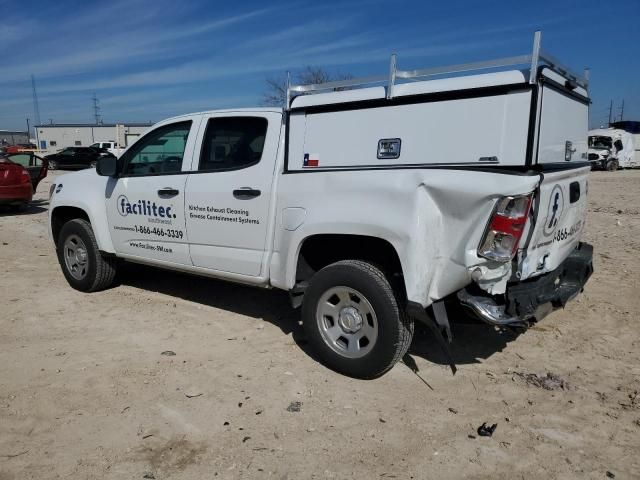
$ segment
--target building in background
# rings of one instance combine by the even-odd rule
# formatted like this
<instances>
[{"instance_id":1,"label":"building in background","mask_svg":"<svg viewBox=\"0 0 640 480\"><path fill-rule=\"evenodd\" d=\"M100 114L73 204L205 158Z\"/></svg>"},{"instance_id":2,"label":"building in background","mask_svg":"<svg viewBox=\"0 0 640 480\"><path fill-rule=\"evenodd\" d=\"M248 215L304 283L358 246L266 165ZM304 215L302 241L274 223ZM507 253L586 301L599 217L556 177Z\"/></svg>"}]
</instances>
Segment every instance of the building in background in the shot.
<instances>
[{"instance_id":1,"label":"building in background","mask_svg":"<svg viewBox=\"0 0 640 480\"><path fill-rule=\"evenodd\" d=\"M29 143L29 137L28 132L4 130L0 130L0 146L10 145L27 144Z\"/></svg>"},{"instance_id":2,"label":"building in background","mask_svg":"<svg viewBox=\"0 0 640 480\"><path fill-rule=\"evenodd\" d=\"M44 124L35 126L38 149L44 154L50 154L66 147L79 146L89 146L97 142L115 142L121 148L125 148L133 142L153 124L150 123L130 123L126 124Z\"/></svg>"}]
</instances>

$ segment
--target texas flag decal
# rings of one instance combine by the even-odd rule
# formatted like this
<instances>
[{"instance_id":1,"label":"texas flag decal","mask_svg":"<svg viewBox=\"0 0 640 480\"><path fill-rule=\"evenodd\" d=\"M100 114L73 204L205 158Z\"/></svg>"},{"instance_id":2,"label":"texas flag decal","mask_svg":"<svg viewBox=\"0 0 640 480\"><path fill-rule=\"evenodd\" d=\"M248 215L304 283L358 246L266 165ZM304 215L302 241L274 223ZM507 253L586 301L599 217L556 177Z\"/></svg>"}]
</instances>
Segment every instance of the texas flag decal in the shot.
<instances>
[{"instance_id":1,"label":"texas flag decal","mask_svg":"<svg viewBox=\"0 0 640 480\"><path fill-rule=\"evenodd\" d=\"M319 165L319 155L317 154L312 154L306 153L304 154L303 167L305 168L314 167L318 167Z\"/></svg>"}]
</instances>

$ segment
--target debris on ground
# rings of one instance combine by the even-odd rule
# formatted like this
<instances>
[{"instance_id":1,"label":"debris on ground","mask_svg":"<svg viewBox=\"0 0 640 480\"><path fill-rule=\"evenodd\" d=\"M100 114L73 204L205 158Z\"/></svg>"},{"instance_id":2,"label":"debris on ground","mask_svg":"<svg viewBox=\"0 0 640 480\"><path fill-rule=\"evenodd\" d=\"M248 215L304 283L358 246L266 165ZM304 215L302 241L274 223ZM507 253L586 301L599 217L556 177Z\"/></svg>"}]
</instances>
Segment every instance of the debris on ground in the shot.
<instances>
[{"instance_id":1,"label":"debris on ground","mask_svg":"<svg viewBox=\"0 0 640 480\"><path fill-rule=\"evenodd\" d=\"M298 401L293 401L295 402L291 402L290 404L286 409L287 411L292 412L300 412L301 410L302 402Z\"/></svg>"},{"instance_id":2,"label":"debris on ground","mask_svg":"<svg viewBox=\"0 0 640 480\"><path fill-rule=\"evenodd\" d=\"M631 393L629 393L627 397L630 400L627 402L619 402L619 405L623 407L625 409L629 409L640 408L640 396L638 391L634 391Z\"/></svg>"},{"instance_id":3,"label":"debris on ground","mask_svg":"<svg viewBox=\"0 0 640 480\"><path fill-rule=\"evenodd\" d=\"M25 454L29 452L31 450L26 450L19 453L13 454L0 455L1 457L6 458L13 458L18 457Z\"/></svg>"},{"instance_id":4,"label":"debris on ground","mask_svg":"<svg viewBox=\"0 0 640 480\"><path fill-rule=\"evenodd\" d=\"M513 374L523 380L529 385L548 390L566 389L568 386L567 382L559 376L549 372L544 376L536 374L518 372L514 372Z\"/></svg>"},{"instance_id":5,"label":"debris on ground","mask_svg":"<svg viewBox=\"0 0 640 480\"><path fill-rule=\"evenodd\" d=\"M244 443L250 439L252 438L249 436L245 436L242 441L242 443Z\"/></svg>"},{"instance_id":6,"label":"debris on ground","mask_svg":"<svg viewBox=\"0 0 640 480\"><path fill-rule=\"evenodd\" d=\"M161 355L168 356L174 356L177 354L173 351L168 350L166 351L161 352Z\"/></svg>"},{"instance_id":7,"label":"debris on ground","mask_svg":"<svg viewBox=\"0 0 640 480\"><path fill-rule=\"evenodd\" d=\"M488 427L485 421L477 430L478 435L486 437L491 437L496 429L498 424L494 424Z\"/></svg>"},{"instance_id":8,"label":"debris on ground","mask_svg":"<svg viewBox=\"0 0 640 480\"><path fill-rule=\"evenodd\" d=\"M143 474L143 478L146 479L155 479L155 477L153 473L151 472L146 472Z\"/></svg>"},{"instance_id":9,"label":"debris on ground","mask_svg":"<svg viewBox=\"0 0 640 480\"><path fill-rule=\"evenodd\" d=\"M610 471L606 471L606 475L608 479L609 478L614 479L615 478L615 474Z\"/></svg>"},{"instance_id":10,"label":"debris on ground","mask_svg":"<svg viewBox=\"0 0 640 480\"><path fill-rule=\"evenodd\" d=\"M195 398L203 395L203 393L198 390L188 390L185 392L185 396L188 398Z\"/></svg>"},{"instance_id":11,"label":"debris on ground","mask_svg":"<svg viewBox=\"0 0 640 480\"><path fill-rule=\"evenodd\" d=\"M458 410L452 407L450 407L449 406L448 411L454 414L458 414Z\"/></svg>"}]
</instances>

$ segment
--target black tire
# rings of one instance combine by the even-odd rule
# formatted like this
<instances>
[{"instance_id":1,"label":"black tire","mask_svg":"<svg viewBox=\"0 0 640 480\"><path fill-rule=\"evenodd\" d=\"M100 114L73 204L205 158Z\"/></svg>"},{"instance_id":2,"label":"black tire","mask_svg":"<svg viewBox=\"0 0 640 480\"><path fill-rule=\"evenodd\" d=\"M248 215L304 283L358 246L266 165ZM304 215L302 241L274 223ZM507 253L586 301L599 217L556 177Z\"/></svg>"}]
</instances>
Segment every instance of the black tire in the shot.
<instances>
[{"instance_id":1,"label":"black tire","mask_svg":"<svg viewBox=\"0 0 640 480\"><path fill-rule=\"evenodd\" d=\"M309 287L305 290L302 312L303 325L311 347L324 365L338 372L354 378L370 379L379 377L392 368L404 355L410 346L414 329L413 321L406 314L387 278L381 270L369 263L357 260L344 260L332 264L317 272L311 279ZM337 287L346 287L361 293L366 299L375 313L377 328L377 336L368 353L359 358L349 358L338 353L330 345L330 341L324 338L317 315L321 298L328 292Z\"/></svg>"},{"instance_id":2,"label":"black tire","mask_svg":"<svg viewBox=\"0 0 640 480\"><path fill-rule=\"evenodd\" d=\"M606 165L606 170L609 171L614 171L618 170L618 161L616 160L609 160Z\"/></svg>"},{"instance_id":3,"label":"black tire","mask_svg":"<svg viewBox=\"0 0 640 480\"><path fill-rule=\"evenodd\" d=\"M53 160L49 160L48 163L48 170L57 170L58 168L58 166L57 161Z\"/></svg>"},{"instance_id":4,"label":"black tire","mask_svg":"<svg viewBox=\"0 0 640 480\"><path fill-rule=\"evenodd\" d=\"M114 282L116 274L117 259L103 256L99 251L93 231L89 222L83 219L73 219L64 224L57 239L57 255L62 271L70 286L77 290L85 292L94 292L109 288ZM86 269L83 278L77 278L70 269L65 258L66 240L79 239L83 245L86 259Z\"/></svg>"}]
</instances>

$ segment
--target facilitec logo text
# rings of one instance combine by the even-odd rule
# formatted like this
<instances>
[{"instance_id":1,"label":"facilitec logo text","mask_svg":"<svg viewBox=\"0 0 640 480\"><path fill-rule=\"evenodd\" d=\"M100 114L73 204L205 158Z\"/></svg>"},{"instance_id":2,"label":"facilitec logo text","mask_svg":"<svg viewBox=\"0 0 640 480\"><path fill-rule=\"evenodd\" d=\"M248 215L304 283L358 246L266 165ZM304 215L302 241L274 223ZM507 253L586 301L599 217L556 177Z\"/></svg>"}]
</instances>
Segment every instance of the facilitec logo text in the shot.
<instances>
[{"instance_id":1,"label":"facilitec logo text","mask_svg":"<svg viewBox=\"0 0 640 480\"><path fill-rule=\"evenodd\" d=\"M136 202L131 203L126 196L122 195L117 198L117 208L120 215L124 217L129 215L129 214L160 218L176 218L176 215L172 213L172 207L159 206L154 202L146 200L139 200Z\"/></svg>"}]
</instances>

